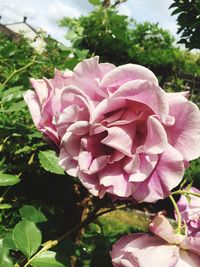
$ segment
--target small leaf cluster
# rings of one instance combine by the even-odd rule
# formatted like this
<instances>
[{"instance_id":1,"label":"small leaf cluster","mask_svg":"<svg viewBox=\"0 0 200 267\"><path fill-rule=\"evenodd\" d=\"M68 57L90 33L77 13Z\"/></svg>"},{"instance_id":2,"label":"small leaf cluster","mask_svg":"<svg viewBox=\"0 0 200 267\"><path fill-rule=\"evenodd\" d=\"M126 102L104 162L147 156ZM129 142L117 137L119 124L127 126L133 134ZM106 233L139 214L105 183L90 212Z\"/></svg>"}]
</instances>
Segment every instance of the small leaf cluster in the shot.
<instances>
[{"instance_id":1,"label":"small leaf cluster","mask_svg":"<svg viewBox=\"0 0 200 267\"><path fill-rule=\"evenodd\" d=\"M179 26L177 34L178 33L182 34L181 35L181 39L177 42L184 44L186 48L192 49L195 48L199 49L200 47L200 1L198 0L174 0L170 7L168 8L173 9L172 14L177 16L178 14L177 21L177 22Z\"/></svg>"}]
</instances>

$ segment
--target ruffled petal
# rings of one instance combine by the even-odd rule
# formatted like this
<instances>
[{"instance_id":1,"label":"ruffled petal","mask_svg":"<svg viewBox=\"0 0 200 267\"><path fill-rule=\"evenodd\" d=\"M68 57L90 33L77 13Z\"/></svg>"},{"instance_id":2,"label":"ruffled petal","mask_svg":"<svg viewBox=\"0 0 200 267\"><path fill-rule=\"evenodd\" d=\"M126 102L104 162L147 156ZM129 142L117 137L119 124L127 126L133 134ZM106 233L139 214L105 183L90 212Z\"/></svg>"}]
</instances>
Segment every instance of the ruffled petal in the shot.
<instances>
[{"instance_id":1,"label":"ruffled petal","mask_svg":"<svg viewBox=\"0 0 200 267\"><path fill-rule=\"evenodd\" d=\"M136 129L135 126L136 125L130 124L127 125L115 126L108 128L107 127L107 131L108 135L100 142L110 147L118 150L128 156L131 156L132 145L134 138Z\"/></svg>"},{"instance_id":2,"label":"ruffled petal","mask_svg":"<svg viewBox=\"0 0 200 267\"><path fill-rule=\"evenodd\" d=\"M118 163L110 164L109 164L101 171L99 173L100 184L106 187L106 191L112 194L116 195L120 197L129 197L132 192L133 187L132 186L128 181L128 177L127 174L122 172L121 164L117 162Z\"/></svg>"},{"instance_id":3,"label":"ruffled petal","mask_svg":"<svg viewBox=\"0 0 200 267\"><path fill-rule=\"evenodd\" d=\"M182 157L180 153L176 149L169 145L168 145L164 153L162 153L158 162L151 175L143 182L136 184L135 182L134 184L137 188L131 196L138 201L154 202L158 200L158 199L162 199L169 196L171 190L178 185L181 181L183 177L184 171L184 166Z\"/></svg>"},{"instance_id":4,"label":"ruffled petal","mask_svg":"<svg viewBox=\"0 0 200 267\"><path fill-rule=\"evenodd\" d=\"M185 237L185 238L181 243L180 245L182 249L185 249L190 251L200 256L200 237Z\"/></svg>"},{"instance_id":5,"label":"ruffled petal","mask_svg":"<svg viewBox=\"0 0 200 267\"><path fill-rule=\"evenodd\" d=\"M149 116L147 122L147 136L144 144L147 149L148 152L151 153L159 154L162 153L165 149L167 145L168 141L167 139L167 135L164 128L160 122L155 118L153 116Z\"/></svg>"},{"instance_id":6,"label":"ruffled petal","mask_svg":"<svg viewBox=\"0 0 200 267\"><path fill-rule=\"evenodd\" d=\"M86 94L93 100L99 101L100 100L107 97L108 95L105 91L101 90L100 85L99 87L101 76L101 68L103 69L103 66L100 68L98 63L100 58L96 56L96 57L84 60L75 67L73 71L72 82L72 84L82 90Z\"/></svg>"},{"instance_id":7,"label":"ruffled petal","mask_svg":"<svg viewBox=\"0 0 200 267\"><path fill-rule=\"evenodd\" d=\"M166 93L158 86L150 82L142 80L134 80L136 81L131 81L127 82L119 87L119 89L110 97L113 98L118 98L130 100L138 102L146 105L157 115L163 120L164 120L168 117L169 108Z\"/></svg>"},{"instance_id":8,"label":"ruffled petal","mask_svg":"<svg viewBox=\"0 0 200 267\"><path fill-rule=\"evenodd\" d=\"M143 80L151 82L155 84L156 85L158 85L158 81L156 77L153 72L146 68L142 66L135 64L127 64L115 68L104 76L100 84L101 87L108 88L108 90L110 94L114 92L118 87L125 83L129 81L138 80Z\"/></svg>"},{"instance_id":9,"label":"ruffled petal","mask_svg":"<svg viewBox=\"0 0 200 267\"><path fill-rule=\"evenodd\" d=\"M40 106L38 98L37 96L33 91L29 90L27 90L23 95L25 101L28 107L32 117L34 123L37 128L38 128L38 125L41 119L41 104Z\"/></svg>"},{"instance_id":10,"label":"ruffled petal","mask_svg":"<svg viewBox=\"0 0 200 267\"><path fill-rule=\"evenodd\" d=\"M151 232L165 240L170 244L180 244L185 237L186 236L175 234L174 230L172 226L166 217L160 214L156 216L149 225L149 228Z\"/></svg>"},{"instance_id":11,"label":"ruffled petal","mask_svg":"<svg viewBox=\"0 0 200 267\"><path fill-rule=\"evenodd\" d=\"M175 117L175 124L171 126L165 127L168 137L169 143L177 149L183 156L185 160L189 161L198 158L200 155L200 112L197 106L193 103L189 101L184 97L178 94L175 98L170 98L169 102L170 108L170 115Z\"/></svg>"}]
</instances>

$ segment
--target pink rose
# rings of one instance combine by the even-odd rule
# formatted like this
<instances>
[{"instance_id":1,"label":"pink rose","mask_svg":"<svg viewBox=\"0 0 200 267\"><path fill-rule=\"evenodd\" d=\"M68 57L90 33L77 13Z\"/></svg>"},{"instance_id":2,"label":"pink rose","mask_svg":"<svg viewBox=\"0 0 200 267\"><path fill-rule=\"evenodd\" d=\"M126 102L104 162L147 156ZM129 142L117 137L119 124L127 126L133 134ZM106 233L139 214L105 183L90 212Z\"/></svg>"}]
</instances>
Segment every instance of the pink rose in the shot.
<instances>
[{"instance_id":1,"label":"pink rose","mask_svg":"<svg viewBox=\"0 0 200 267\"><path fill-rule=\"evenodd\" d=\"M113 267L150 267L154 266L165 267L200 267L200 238L188 237L181 235L175 234L173 229L168 220L162 215L157 215L154 219L150 225L150 231L156 235L144 234L146 233L133 234L122 237L113 247L111 254L112 259Z\"/></svg>"},{"instance_id":2,"label":"pink rose","mask_svg":"<svg viewBox=\"0 0 200 267\"><path fill-rule=\"evenodd\" d=\"M98 64L98 57L82 61L76 66L70 79L70 84L61 89L62 93L58 98L59 108L55 107L55 111L50 116L51 120L47 120L45 132L47 127L54 130L57 135L57 139L61 140L60 151L60 164L71 176L78 176L82 183L93 194L102 198L106 193L115 198L131 198L137 201L154 202L169 195L171 190L179 184L181 180L188 161L197 158L200 154L200 113L196 105L187 100L188 93L165 93L158 85L157 79L151 71L139 65L129 64L117 67L111 64ZM38 102L34 99L27 102L29 106L38 106ZM55 84L50 90L60 92ZM58 97L53 95L48 102L52 104L53 99ZM42 111L45 112L46 105Z\"/></svg>"},{"instance_id":3,"label":"pink rose","mask_svg":"<svg viewBox=\"0 0 200 267\"><path fill-rule=\"evenodd\" d=\"M188 234L193 235L200 231L200 197L196 196L190 194L189 197L191 198L189 199L184 195L182 195L177 203L181 216L182 221L186 223L188 232ZM200 190L197 189L193 187L188 191L195 193L200 194Z\"/></svg>"}]
</instances>

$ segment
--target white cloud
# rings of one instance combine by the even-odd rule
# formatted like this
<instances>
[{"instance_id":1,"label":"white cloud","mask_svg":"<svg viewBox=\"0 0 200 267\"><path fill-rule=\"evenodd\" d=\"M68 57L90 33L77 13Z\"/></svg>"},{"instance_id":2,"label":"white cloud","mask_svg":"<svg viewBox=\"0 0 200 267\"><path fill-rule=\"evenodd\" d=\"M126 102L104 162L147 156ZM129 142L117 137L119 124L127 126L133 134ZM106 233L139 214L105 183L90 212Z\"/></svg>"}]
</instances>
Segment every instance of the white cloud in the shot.
<instances>
[{"instance_id":1,"label":"white cloud","mask_svg":"<svg viewBox=\"0 0 200 267\"><path fill-rule=\"evenodd\" d=\"M119 14L125 15L131 17L132 15L131 11L128 5L124 4L120 5L118 8Z\"/></svg>"},{"instance_id":2,"label":"white cloud","mask_svg":"<svg viewBox=\"0 0 200 267\"><path fill-rule=\"evenodd\" d=\"M49 4L47 11L47 15L49 18L57 21L57 20L67 16L68 17L79 17L81 14L77 9L70 6L71 5L66 4L61 1L54 1L54 2Z\"/></svg>"}]
</instances>

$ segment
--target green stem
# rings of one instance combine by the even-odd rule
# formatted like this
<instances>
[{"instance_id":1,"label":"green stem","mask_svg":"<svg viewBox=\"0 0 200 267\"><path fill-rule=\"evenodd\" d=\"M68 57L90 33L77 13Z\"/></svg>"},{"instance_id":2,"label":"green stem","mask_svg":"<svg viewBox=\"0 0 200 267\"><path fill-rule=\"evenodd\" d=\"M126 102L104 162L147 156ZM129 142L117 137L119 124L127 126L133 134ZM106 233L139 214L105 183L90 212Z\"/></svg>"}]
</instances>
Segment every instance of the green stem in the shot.
<instances>
[{"instance_id":1,"label":"green stem","mask_svg":"<svg viewBox=\"0 0 200 267\"><path fill-rule=\"evenodd\" d=\"M125 205L121 205L117 207L112 209L108 209L104 211L100 212L98 212L101 207L101 206L96 207L84 221L80 224L76 226L55 240L50 240L44 243L42 249L40 249L34 256L29 259L23 267L27 267L38 255L50 249L55 246L61 241L65 239L78 230L85 227L90 224L93 220L106 213L116 210L121 209L127 206L126 203Z\"/></svg>"},{"instance_id":2,"label":"green stem","mask_svg":"<svg viewBox=\"0 0 200 267\"><path fill-rule=\"evenodd\" d=\"M175 201L172 195L169 196L169 197L173 205L176 212L177 216L178 225L176 231L177 234L181 234L181 230L182 226L181 221L181 215L176 202Z\"/></svg>"},{"instance_id":3,"label":"green stem","mask_svg":"<svg viewBox=\"0 0 200 267\"><path fill-rule=\"evenodd\" d=\"M9 80L13 78L13 76L14 76L18 73L23 71L35 63L36 54L31 61L32 62L30 62L26 65L18 69L13 71L13 73L11 73L8 77L3 83L2 85L5 86L8 82Z\"/></svg>"},{"instance_id":4,"label":"green stem","mask_svg":"<svg viewBox=\"0 0 200 267\"><path fill-rule=\"evenodd\" d=\"M187 194L195 196L200 197L200 193L191 192L186 190L178 190L170 193L172 194L170 195L183 194Z\"/></svg>"}]
</instances>

